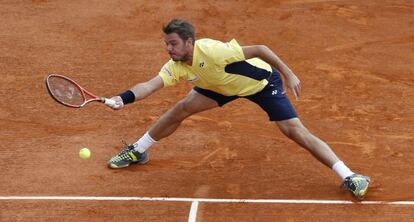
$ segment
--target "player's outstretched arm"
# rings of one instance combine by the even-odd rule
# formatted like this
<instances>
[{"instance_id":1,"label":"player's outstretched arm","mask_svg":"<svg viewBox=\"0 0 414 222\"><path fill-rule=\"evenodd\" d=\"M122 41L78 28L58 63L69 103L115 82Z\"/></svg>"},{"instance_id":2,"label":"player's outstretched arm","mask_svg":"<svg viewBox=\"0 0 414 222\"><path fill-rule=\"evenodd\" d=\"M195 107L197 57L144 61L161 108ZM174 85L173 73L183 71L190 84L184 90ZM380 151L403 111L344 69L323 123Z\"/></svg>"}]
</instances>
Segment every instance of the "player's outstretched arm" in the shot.
<instances>
[{"instance_id":1,"label":"player's outstretched arm","mask_svg":"<svg viewBox=\"0 0 414 222\"><path fill-rule=\"evenodd\" d=\"M281 59L270 49L266 46L262 45L254 45L252 46L243 46L242 48L244 55L246 59L257 57L261 59L274 67L278 69L285 78L286 82L286 86L291 90L296 99L298 100L301 88L300 85L300 81L297 77Z\"/></svg>"},{"instance_id":2,"label":"player's outstretched arm","mask_svg":"<svg viewBox=\"0 0 414 222\"><path fill-rule=\"evenodd\" d=\"M148 81L141 83L139 83L119 96L115 96L110 99L112 99L116 101L116 106L112 109L118 110L123 108L125 104L141 100L145 98L160 89L164 87L164 83L161 77L157 75L157 76Z\"/></svg>"}]
</instances>

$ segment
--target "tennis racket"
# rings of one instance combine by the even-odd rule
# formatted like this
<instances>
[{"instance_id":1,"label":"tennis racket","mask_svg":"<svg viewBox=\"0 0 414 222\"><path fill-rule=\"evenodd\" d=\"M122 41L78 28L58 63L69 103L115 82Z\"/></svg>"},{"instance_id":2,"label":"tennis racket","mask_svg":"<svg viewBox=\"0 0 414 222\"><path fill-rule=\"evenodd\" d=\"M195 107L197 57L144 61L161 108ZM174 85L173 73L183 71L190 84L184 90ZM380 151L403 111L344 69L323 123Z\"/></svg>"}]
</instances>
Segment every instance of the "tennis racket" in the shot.
<instances>
[{"instance_id":1,"label":"tennis racket","mask_svg":"<svg viewBox=\"0 0 414 222\"><path fill-rule=\"evenodd\" d=\"M52 98L59 103L69 107L76 108L80 108L92 102L100 102L105 104L112 108L117 106L114 100L102 97L98 97L85 89L71 79L65 76L57 74L49 74L45 80L47 89Z\"/></svg>"}]
</instances>

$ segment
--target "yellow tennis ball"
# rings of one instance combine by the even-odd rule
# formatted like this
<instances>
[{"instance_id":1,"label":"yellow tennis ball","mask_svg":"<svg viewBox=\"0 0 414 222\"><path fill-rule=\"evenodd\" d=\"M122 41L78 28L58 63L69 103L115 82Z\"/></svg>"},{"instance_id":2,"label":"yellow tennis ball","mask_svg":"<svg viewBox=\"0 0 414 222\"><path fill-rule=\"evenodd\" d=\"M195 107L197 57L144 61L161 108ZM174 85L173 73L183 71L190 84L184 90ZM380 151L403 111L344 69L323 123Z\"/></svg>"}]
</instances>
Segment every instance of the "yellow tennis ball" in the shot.
<instances>
[{"instance_id":1,"label":"yellow tennis ball","mask_svg":"<svg viewBox=\"0 0 414 222\"><path fill-rule=\"evenodd\" d=\"M85 159L89 159L91 155L91 153L89 149L87 148L82 148L81 150L80 148L79 154L80 158Z\"/></svg>"}]
</instances>

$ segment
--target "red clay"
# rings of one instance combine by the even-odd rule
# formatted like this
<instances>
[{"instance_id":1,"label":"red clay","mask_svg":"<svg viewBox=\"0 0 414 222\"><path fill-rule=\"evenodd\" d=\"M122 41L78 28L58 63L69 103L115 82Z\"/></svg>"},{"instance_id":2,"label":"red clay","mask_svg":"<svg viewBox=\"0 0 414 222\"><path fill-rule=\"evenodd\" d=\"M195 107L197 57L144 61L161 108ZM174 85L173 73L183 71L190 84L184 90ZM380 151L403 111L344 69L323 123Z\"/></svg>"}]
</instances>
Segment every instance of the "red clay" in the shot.
<instances>
[{"instance_id":1,"label":"red clay","mask_svg":"<svg viewBox=\"0 0 414 222\"><path fill-rule=\"evenodd\" d=\"M312 199L351 200L352 196L338 188L340 181L334 173L316 161L313 157L283 136L260 108L244 99L189 118L175 134L150 149L151 161L146 166L133 166L123 170L108 170L105 163L122 145L121 140L134 141L142 135L157 118L190 90L191 86L185 83L166 89L117 113L100 104L91 105L82 109L71 109L58 104L49 97L43 83L46 74L57 73L68 75L97 95L111 96L154 76L168 59L161 33L161 26L175 16L186 19L195 24L198 38L206 37L227 41L235 37L242 45L265 44L274 50L301 79L303 90L302 99L293 102L304 124L314 133L328 142L340 157L354 170L371 176L374 180L366 200L413 200L414 168L412 163L414 139L414 52L414 3L408 0L376 1L293 0L289 1L162 1L62 1L9 1L0 2L0 35L1 97L0 114L1 132L0 167L1 171L0 196L47 195L88 196L130 196L271 199ZM0 201L0 221L187 221L190 203L155 202ZM200 203L197 221L339 221L349 217L358 221L414 221L413 208L408 206L235 204ZM92 158L87 161L78 158L78 151L83 146L92 150Z\"/></svg>"}]
</instances>

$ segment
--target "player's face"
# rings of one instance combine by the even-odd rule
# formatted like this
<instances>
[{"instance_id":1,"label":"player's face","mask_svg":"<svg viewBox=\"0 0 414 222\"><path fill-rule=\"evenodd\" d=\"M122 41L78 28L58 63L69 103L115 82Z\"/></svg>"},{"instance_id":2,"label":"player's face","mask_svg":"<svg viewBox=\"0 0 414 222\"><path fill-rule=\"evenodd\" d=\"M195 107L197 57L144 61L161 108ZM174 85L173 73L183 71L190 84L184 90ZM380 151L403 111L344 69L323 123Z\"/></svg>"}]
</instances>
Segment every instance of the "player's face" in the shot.
<instances>
[{"instance_id":1,"label":"player's face","mask_svg":"<svg viewBox=\"0 0 414 222\"><path fill-rule=\"evenodd\" d=\"M192 45L191 38L185 41L181 39L177 33L171 33L165 35L165 40L166 48L172 60L177 61L184 61L184 62L190 59L191 57L192 49Z\"/></svg>"}]
</instances>

